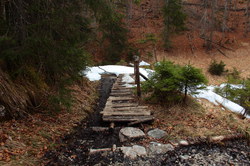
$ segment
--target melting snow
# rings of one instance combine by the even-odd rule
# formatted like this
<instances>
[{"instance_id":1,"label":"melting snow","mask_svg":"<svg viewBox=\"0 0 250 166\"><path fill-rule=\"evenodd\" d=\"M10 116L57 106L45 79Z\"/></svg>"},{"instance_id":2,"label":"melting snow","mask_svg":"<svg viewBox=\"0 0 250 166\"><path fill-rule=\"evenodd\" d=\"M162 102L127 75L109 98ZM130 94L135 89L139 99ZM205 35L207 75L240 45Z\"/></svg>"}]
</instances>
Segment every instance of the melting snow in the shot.
<instances>
[{"instance_id":1,"label":"melting snow","mask_svg":"<svg viewBox=\"0 0 250 166\"><path fill-rule=\"evenodd\" d=\"M125 86L130 87L135 87L135 85L130 84L134 82L134 80L130 75L134 73L134 67L130 67L117 65L106 65L108 66L89 67L82 73L91 81L96 81L101 79L101 74L110 73L114 74L118 76L120 74L124 74L123 81L124 82L126 82ZM214 90L215 86L209 86L205 89L199 90L197 90L198 94L193 95L193 97L206 99L216 105L220 105L220 104L227 109L237 113L243 114L245 110L244 108L237 104L215 93ZM152 70L148 69L140 68L140 74L141 72L144 76L149 77L150 73L155 72ZM149 64L143 61L139 64L144 66L149 65ZM240 88L243 86L239 85L231 85L232 87L236 88ZM226 84L221 84L220 86L221 88L226 86ZM246 115L246 118L250 118L250 115ZM142 77L140 81L145 81Z\"/></svg>"}]
</instances>

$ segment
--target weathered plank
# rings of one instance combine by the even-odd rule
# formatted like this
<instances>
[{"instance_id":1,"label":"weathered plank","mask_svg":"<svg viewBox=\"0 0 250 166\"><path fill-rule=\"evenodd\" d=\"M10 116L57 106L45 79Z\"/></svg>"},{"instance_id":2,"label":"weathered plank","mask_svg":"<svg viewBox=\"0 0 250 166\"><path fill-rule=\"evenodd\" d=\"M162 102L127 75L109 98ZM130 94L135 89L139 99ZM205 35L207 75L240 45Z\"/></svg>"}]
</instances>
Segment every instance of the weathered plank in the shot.
<instances>
[{"instance_id":1,"label":"weathered plank","mask_svg":"<svg viewBox=\"0 0 250 166\"><path fill-rule=\"evenodd\" d=\"M108 99L108 101L122 101L135 100L133 97L116 97L110 96Z\"/></svg>"},{"instance_id":2,"label":"weathered plank","mask_svg":"<svg viewBox=\"0 0 250 166\"><path fill-rule=\"evenodd\" d=\"M126 107L138 107L138 103L112 103L112 101L107 101L106 106L107 107L117 108Z\"/></svg>"},{"instance_id":3,"label":"weathered plank","mask_svg":"<svg viewBox=\"0 0 250 166\"><path fill-rule=\"evenodd\" d=\"M131 122L144 120L146 121L150 121L154 119L154 117L150 115L151 116L103 116L103 120L106 121L116 122L114 121L118 122L116 121L125 122Z\"/></svg>"},{"instance_id":4,"label":"weathered plank","mask_svg":"<svg viewBox=\"0 0 250 166\"><path fill-rule=\"evenodd\" d=\"M118 90L112 90L111 93L134 93L130 90L126 89L122 89Z\"/></svg>"},{"instance_id":5,"label":"weathered plank","mask_svg":"<svg viewBox=\"0 0 250 166\"><path fill-rule=\"evenodd\" d=\"M103 111L104 112L108 111L107 112L121 111L125 112L123 111L146 111L150 112L148 109L147 111L148 107L147 106L143 106L131 107L123 107L115 108L111 106L112 107L109 106L107 107L105 107Z\"/></svg>"},{"instance_id":6,"label":"weathered plank","mask_svg":"<svg viewBox=\"0 0 250 166\"><path fill-rule=\"evenodd\" d=\"M110 96L119 97L119 96L122 97L127 96L131 96L134 94L131 92L122 92L118 93L111 93Z\"/></svg>"},{"instance_id":7,"label":"weathered plank","mask_svg":"<svg viewBox=\"0 0 250 166\"><path fill-rule=\"evenodd\" d=\"M138 112L132 111L125 111L127 112L121 111L115 111L111 112L105 111L106 112L102 112L100 113L104 115L102 116L146 116L151 115L151 112L143 111L136 111Z\"/></svg>"},{"instance_id":8,"label":"weathered plank","mask_svg":"<svg viewBox=\"0 0 250 166\"><path fill-rule=\"evenodd\" d=\"M120 87L122 86L118 86L116 87L112 87L112 90L117 90L126 89L131 90L131 88L129 87L124 87L126 86Z\"/></svg>"}]
</instances>

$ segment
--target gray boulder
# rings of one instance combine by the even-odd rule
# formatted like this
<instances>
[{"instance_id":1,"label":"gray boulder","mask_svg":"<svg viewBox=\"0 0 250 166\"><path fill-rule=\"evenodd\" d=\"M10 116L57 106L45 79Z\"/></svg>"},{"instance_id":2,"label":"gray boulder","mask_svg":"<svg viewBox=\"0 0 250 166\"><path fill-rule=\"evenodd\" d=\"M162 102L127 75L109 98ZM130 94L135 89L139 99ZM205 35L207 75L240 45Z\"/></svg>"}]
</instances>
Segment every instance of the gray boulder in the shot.
<instances>
[{"instance_id":1,"label":"gray boulder","mask_svg":"<svg viewBox=\"0 0 250 166\"><path fill-rule=\"evenodd\" d=\"M141 130L137 128L129 127L125 127L127 128L122 128L119 133L119 138L121 142L131 141L131 140L135 139L139 139L145 137L145 133Z\"/></svg>"},{"instance_id":2,"label":"gray boulder","mask_svg":"<svg viewBox=\"0 0 250 166\"><path fill-rule=\"evenodd\" d=\"M164 154L169 151L173 151L174 149L174 147L170 144L163 144L155 142L150 142L148 149L149 154L155 155L158 154Z\"/></svg>"},{"instance_id":3,"label":"gray boulder","mask_svg":"<svg viewBox=\"0 0 250 166\"><path fill-rule=\"evenodd\" d=\"M159 139L162 138L168 134L164 131L157 128L152 130L151 130L147 133L148 135L149 136L153 138Z\"/></svg>"},{"instance_id":4,"label":"gray boulder","mask_svg":"<svg viewBox=\"0 0 250 166\"><path fill-rule=\"evenodd\" d=\"M121 147L121 150L125 157L128 157L132 159L135 159L140 156L144 156L147 155L146 149L142 146L136 145L135 145L131 147Z\"/></svg>"}]
</instances>

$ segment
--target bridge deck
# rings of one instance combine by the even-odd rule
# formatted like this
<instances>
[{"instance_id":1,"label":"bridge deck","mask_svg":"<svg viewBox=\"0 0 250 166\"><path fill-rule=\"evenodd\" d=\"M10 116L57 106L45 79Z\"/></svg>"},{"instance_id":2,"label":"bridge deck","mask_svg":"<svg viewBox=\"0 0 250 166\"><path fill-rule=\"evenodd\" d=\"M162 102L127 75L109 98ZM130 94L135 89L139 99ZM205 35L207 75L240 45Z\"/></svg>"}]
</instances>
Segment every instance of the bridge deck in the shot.
<instances>
[{"instance_id":1,"label":"bridge deck","mask_svg":"<svg viewBox=\"0 0 250 166\"><path fill-rule=\"evenodd\" d=\"M104 109L101 113L102 115L103 121L112 122L131 122L132 124L139 123L147 121L151 121L155 118L151 115L151 111L150 111L147 106L143 106L139 105L137 97L134 94L132 88L130 88L126 87L124 82L122 82L122 79L123 75L119 75L116 81L113 85L112 90L110 96L107 101L106 105Z\"/></svg>"}]
</instances>

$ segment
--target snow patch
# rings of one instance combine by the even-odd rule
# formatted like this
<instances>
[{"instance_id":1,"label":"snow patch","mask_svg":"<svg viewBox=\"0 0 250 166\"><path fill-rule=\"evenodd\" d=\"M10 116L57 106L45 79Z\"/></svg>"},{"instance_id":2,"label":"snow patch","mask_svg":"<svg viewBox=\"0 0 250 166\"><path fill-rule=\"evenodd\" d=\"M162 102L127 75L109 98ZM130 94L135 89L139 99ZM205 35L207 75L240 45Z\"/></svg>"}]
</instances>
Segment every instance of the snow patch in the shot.
<instances>
[{"instance_id":1,"label":"snow patch","mask_svg":"<svg viewBox=\"0 0 250 166\"><path fill-rule=\"evenodd\" d=\"M136 87L136 85L132 84L135 80L129 75L134 74L134 67L123 66L117 65L106 65L108 66L89 67L82 73L91 81L96 81L101 79L101 74L106 74L108 73L117 75L124 74L123 81L124 82L126 87ZM237 113L244 114L245 110L244 108L237 104L215 93L214 90L217 86L209 86L204 89L195 91L198 93L193 95L193 97L202 99L206 99L216 105L221 105L225 108L232 111ZM141 73L148 78L151 76L149 75L155 71L148 69L140 68L140 73ZM242 85L230 85L231 87L236 88L242 88ZM221 84L220 87L221 88L225 87L228 84ZM145 66L146 62L142 61L141 63ZM146 81L141 77L140 77L141 81ZM246 115L246 118L250 118L250 115Z\"/></svg>"},{"instance_id":2,"label":"snow patch","mask_svg":"<svg viewBox=\"0 0 250 166\"><path fill-rule=\"evenodd\" d=\"M197 92L198 94L193 95L194 97L199 98L205 99L211 102L216 105L220 105L220 104L225 108L233 112L241 114L244 114L245 110L243 107L223 97L219 95L212 91L215 89L215 86L209 86L205 89L201 90L197 90ZM247 115L244 117L249 118L250 118L250 115ZM240 86L235 86L235 88L240 88ZM226 85L221 85L221 87L225 86Z\"/></svg>"},{"instance_id":3,"label":"snow patch","mask_svg":"<svg viewBox=\"0 0 250 166\"><path fill-rule=\"evenodd\" d=\"M109 73L117 75L117 76L121 74L133 74L134 72L134 68L132 67L116 65L105 65L107 66L90 67L89 67L82 73L91 81L97 81L101 79L101 74ZM144 76L148 77L150 72L154 72L152 70L148 69L140 68L140 74L141 72Z\"/></svg>"}]
</instances>

